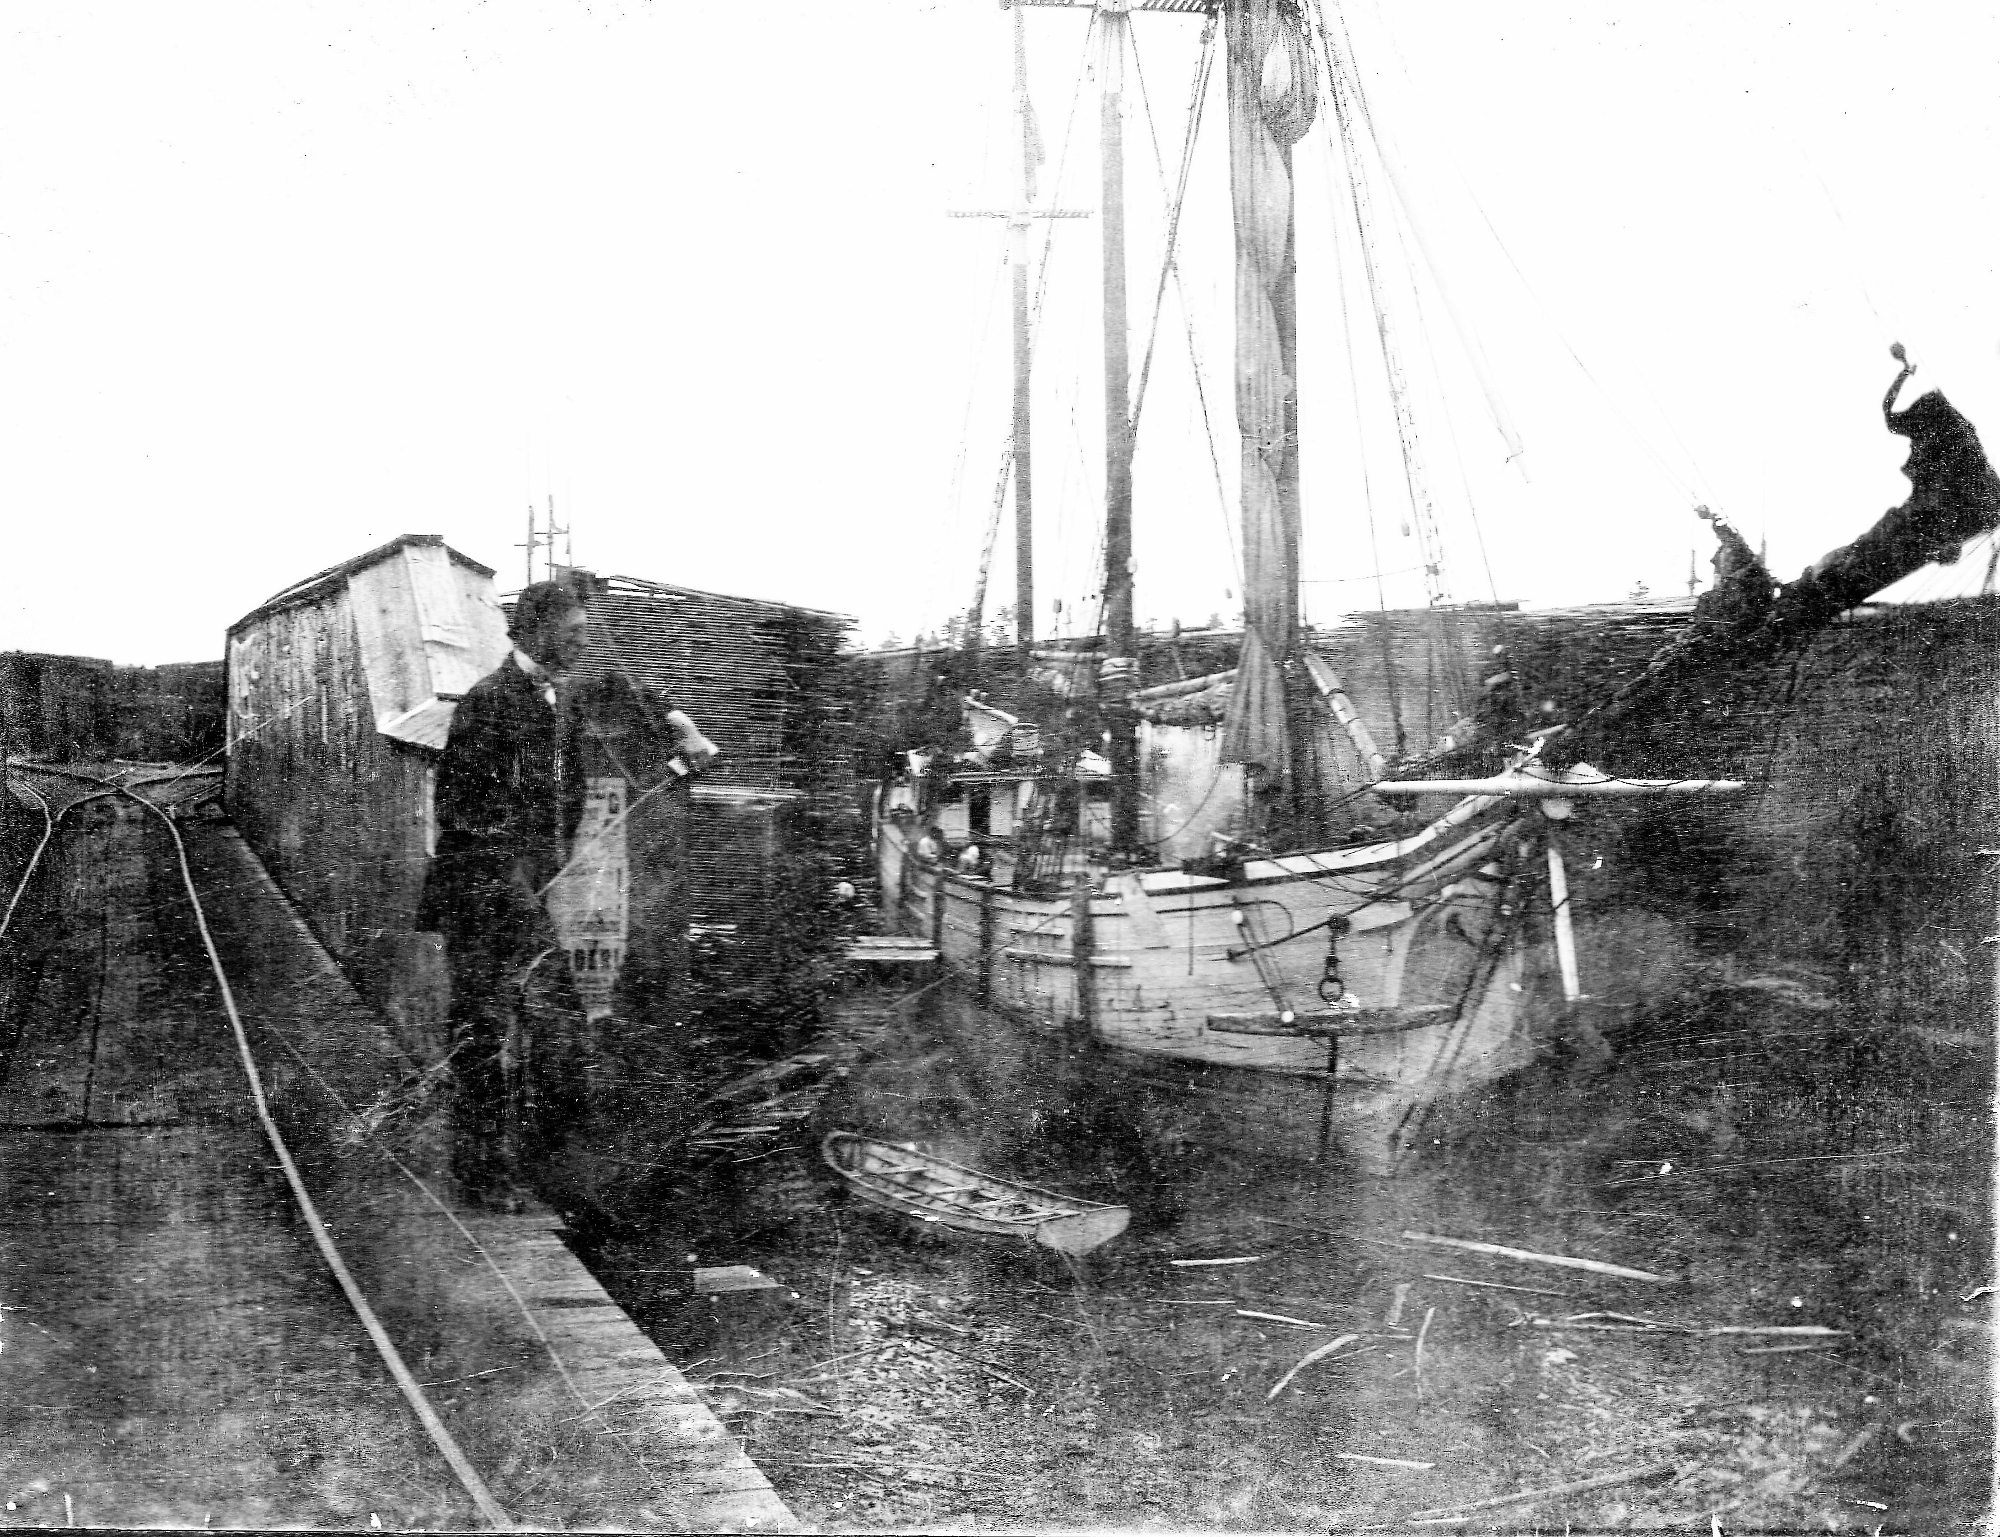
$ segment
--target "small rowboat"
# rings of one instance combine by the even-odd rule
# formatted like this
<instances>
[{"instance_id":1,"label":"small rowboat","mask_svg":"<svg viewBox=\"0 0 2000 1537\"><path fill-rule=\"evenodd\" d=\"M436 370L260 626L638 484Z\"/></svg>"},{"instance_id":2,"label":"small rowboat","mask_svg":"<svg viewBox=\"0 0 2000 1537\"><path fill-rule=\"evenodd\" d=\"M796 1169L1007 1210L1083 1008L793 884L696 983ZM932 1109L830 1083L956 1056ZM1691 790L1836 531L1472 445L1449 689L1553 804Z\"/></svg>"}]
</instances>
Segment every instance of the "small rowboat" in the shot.
<instances>
[{"instance_id":1,"label":"small rowboat","mask_svg":"<svg viewBox=\"0 0 2000 1537\"><path fill-rule=\"evenodd\" d=\"M986 1174L906 1145L836 1131L822 1139L823 1160L866 1201L922 1220L964 1231L1024 1238L1071 1257L1084 1255L1122 1232L1131 1220L1129 1208L1086 1201Z\"/></svg>"}]
</instances>

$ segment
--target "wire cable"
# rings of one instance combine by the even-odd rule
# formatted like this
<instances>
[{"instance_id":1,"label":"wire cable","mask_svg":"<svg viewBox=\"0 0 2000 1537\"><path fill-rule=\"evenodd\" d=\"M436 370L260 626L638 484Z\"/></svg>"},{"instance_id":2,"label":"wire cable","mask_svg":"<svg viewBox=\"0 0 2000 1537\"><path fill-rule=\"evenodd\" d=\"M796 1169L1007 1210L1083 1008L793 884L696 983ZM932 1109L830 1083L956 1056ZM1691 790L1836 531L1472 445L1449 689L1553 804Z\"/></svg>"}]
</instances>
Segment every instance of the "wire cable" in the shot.
<instances>
[{"instance_id":1,"label":"wire cable","mask_svg":"<svg viewBox=\"0 0 2000 1537\"><path fill-rule=\"evenodd\" d=\"M115 789L157 816L170 835L202 943L218 987L248 1085L255 1114L316 1245L406 1402L485 1520L496 1530L512 1530L514 1525L433 1408L347 1266L307 1188L290 1149L271 1114L262 1076L250 1047L247 1032L203 908L178 826L166 810L123 785Z\"/></svg>"},{"instance_id":2,"label":"wire cable","mask_svg":"<svg viewBox=\"0 0 2000 1537\"><path fill-rule=\"evenodd\" d=\"M1177 277L1176 256L1182 213L1205 103L1214 54L1215 18L1208 17L1202 37L1180 162L1167 210L1167 236L1138 380L1130 412L1132 430L1136 433L1148 388L1168 283ZM1143 71L1140 65L1136 34L1131 34L1134 70L1157 159L1158 139Z\"/></svg>"}]
</instances>

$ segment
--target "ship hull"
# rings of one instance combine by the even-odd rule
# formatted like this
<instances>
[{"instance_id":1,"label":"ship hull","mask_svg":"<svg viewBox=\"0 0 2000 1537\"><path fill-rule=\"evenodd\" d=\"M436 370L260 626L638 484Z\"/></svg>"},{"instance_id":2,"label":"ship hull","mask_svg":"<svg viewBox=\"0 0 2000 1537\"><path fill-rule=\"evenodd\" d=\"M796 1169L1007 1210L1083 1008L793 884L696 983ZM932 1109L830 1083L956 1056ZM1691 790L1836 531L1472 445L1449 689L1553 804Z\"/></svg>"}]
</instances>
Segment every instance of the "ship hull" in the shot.
<instances>
[{"instance_id":1,"label":"ship hull","mask_svg":"<svg viewBox=\"0 0 2000 1537\"><path fill-rule=\"evenodd\" d=\"M1026 896L918 857L913 823L885 817L875 830L883 903L894 928L933 942L945 961L1009 1027L1089 1042L1101 1071L1174 1108L1167 1136L1314 1161L1337 1150L1368 1167L1390 1166L1425 1133L1429 1110L1527 1065L1547 1044L1534 1025L1562 1013L1549 939L1528 916L1521 883L1506 874L1532 847L1511 807L1491 801L1467 802L1411 839L1251 861L1229 879L1164 870L1116 874L1090 895Z\"/></svg>"}]
</instances>

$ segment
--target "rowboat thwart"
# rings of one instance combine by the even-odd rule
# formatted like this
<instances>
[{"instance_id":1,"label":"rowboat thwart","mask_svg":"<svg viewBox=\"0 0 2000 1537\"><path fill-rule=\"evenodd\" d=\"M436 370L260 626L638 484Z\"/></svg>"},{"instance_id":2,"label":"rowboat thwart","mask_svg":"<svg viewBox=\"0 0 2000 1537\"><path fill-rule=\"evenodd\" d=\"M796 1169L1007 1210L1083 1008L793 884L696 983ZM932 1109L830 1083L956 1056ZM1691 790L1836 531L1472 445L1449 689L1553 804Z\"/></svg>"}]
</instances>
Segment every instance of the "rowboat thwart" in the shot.
<instances>
[{"instance_id":1,"label":"rowboat thwart","mask_svg":"<svg viewBox=\"0 0 2000 1537\"><path fill-rule=\"evenodd\" d=\"M832 1132L821 1141L823 1160L864 1200L909 1216L962 1231L1022 1238L1071 1257L1087 1254L1124 1231L1131 1217L1127 1207L1091 1202L983 1173L918 1149L913 1144L884 1142L845 1132Z\"/></svg>"}]
</instances>

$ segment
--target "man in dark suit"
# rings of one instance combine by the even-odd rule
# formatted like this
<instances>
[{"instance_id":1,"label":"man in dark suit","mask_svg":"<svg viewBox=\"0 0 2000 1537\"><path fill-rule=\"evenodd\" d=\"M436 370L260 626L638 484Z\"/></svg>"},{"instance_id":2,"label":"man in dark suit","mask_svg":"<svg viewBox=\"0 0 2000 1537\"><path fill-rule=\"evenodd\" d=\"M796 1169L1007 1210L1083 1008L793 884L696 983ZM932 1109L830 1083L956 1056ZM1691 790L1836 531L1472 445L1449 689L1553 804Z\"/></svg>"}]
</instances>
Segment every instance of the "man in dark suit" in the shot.
<instances>
[{"instance_id":1,"label":"man in dark suit","mask_svg":"<svg viewBox=\"0 0 2000 1537\"><path fill-rule=\"evenodd\" d=\"M499 1206L514 1205L523 1149L528 1034L522 1008L524 983L535 964L561 966L541 897L558 870L584 804L579 719L567 695L568 675L589 642L588 615L581 599L567 584L544 581L527 587L516 600L509 628L515 649L500 666L474 684L457 707L438 767L434 803L438 838L420 921L444 935L451 988L456 1173L471 1194Z\"/></svg>"}]
</instances>

